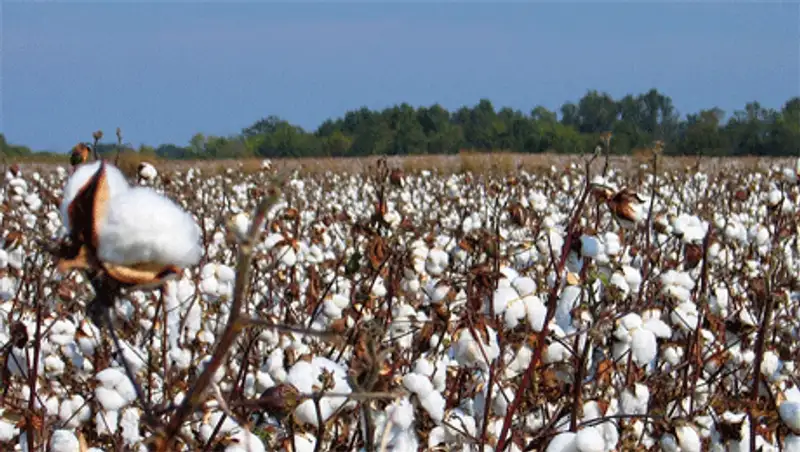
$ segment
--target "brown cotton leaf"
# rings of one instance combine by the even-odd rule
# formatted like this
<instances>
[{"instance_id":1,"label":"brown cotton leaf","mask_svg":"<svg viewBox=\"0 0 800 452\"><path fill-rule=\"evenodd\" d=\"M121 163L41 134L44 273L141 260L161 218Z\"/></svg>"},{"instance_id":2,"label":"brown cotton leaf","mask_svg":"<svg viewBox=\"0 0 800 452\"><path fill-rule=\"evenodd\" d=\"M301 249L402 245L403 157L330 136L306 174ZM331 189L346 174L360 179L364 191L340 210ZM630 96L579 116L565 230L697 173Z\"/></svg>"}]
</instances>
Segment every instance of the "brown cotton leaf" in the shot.
<instances>
[{"instance_id":1,"label":"brown cotton leaf","mask_svg":"<svg viewBox=\"0 0 800 452\"><path fill-rule=\"evenodd\" d=\"M86 439L85 436L82 431L78 431L77 436L79 444L79 452L87 452L89 448L88 449L88 444Z\"/></svg>"},{"instance_id":2,"label":"brown cotton leaf","mask_svg":"<svg viewBox=\"0 0 800 452\"><path fill-rule=\"evenodd\" d=\"M367 254L368 257L373 270L377 270L381 265L386 258L387 254L387 247L384 241L380 236L376 236L368 245Z\"/></svg>"}]
</instances>

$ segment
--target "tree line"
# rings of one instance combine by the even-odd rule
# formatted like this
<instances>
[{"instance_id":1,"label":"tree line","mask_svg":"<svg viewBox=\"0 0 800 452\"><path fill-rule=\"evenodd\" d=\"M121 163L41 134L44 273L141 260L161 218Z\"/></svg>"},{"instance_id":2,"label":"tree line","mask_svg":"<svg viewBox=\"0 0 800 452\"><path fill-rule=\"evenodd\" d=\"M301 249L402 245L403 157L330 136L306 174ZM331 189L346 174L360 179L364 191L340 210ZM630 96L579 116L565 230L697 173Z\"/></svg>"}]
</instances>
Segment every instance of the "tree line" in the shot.
<instances>
[{"instance_id":1,"label":"tree line","mask_svg":"<svg viewBox=\"0 0 800 452\"><path fill-rule=\"evenodd\" d=\"M271 115L258 120L237 134L226 136L194 134L187 145L163 144L156 147L143 145L133 150L167 159L205 159L263 157L336 157L382 155L449 154L460 150L571 153L592 151L605 133L611 133L611 152L625 155L650 146L656 141L663 141L665 154L678 155L741 156L787 156L800 154L800 97L791 98L778 110L763 107L757 102L752 102L728 116L720 108L711 108L681 117L669 97L654 89L646 93L615 99L607 93L590 90L576 103L566 102L557 113L538 105L528 113L506 107L498 109L486 98L476 104L449 111L440 105L416 108L406 103L379 110L372 110L365 107L347 112L341 117L324 121L315 131L306 130L278 116ZM0 150L7 156L32 154L28 147L10 145L0 133ZM97 147L100 153L117 152L117 145L100 142Z\"/></svg>"}]
</instances>

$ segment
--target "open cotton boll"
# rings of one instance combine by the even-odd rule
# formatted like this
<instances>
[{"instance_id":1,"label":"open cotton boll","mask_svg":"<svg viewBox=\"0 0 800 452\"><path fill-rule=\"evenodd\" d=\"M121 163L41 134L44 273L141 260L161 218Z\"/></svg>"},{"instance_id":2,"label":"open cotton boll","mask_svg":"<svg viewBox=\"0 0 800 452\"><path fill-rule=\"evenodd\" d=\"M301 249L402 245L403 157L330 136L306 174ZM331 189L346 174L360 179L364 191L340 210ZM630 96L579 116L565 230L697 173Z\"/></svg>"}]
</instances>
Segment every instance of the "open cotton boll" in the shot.
<instances>
[{"instance_id":1,"label":"open cotton boll","mask_svg":"<svg viewBox=\"0 0 800 452\"><path fill-rule=\"evenodd\" d=\"M557 435L552 439L545 450L545 452L579 452L576 439L577 434L573 432L565 432Z\"/></svg>"},{"instance_id":2,"label":"open cotton boll","mask_svg":"<svg viewBox=\"0 0 800 452\"><path fill-rule=\"evenodd\" d=\"M578 431L575 438L575 445L578 452L604 452L605 448L605 442L601 434L595 427L589 426Z\"/></svg>"},{"instance_id":3,"label":"open cotton boll","mask_svg":"<svg viewBox=\"0 0 800 452\"><path fill-rule=\"evenodd\" d=\"M70 398L62 402L59 408L58 415L59 419L65 428L74 429L90 419L91 415L91 409L89 405L85 403L85 399L79 395L75 395Z\"/></svg>"},{"instance_id":4,"label":"open cotton boll","mask_svg":"<svg viewBox=\"0 0 800 452\"><path fill-rule=\"evenodd\" d=\"M465 328L460 330L456 333L458 337L456 341L452 346L452 351L454 358L460 364L467 367L476 366L483 370L488 370L490 364L499 354L499 348L495 331L490 327L486 326L486 331L488 338L488 344L481 338L475 338L470 330ZM477 345L479 340L482 346ZM483 352L485 352L485 358Z\"/></svg>"},{"instance_id":5,"label":"open cotton boll","mask_svg":"<svg viewBox=\"0 0 800 452\"><path fill-rule=\"evenodd\" d=\"M95 174L100 168L101 162L97 161L79 166L68 180L63 190L63 198L60 207L60 211L63 225L67 231L71 230L68 210L70 205L77 195L86 184ZM109 200L114 197L127 191L130 187L125 177L119 169L109 164L105 164L105 179L107 183L108 191L107 195Z\"/></svg>"},{"instance_id":6,"label":"open cotton boll","mask_svg":"<svg viewBox=\"0 0 800 452\"><path fill-rule=\"evenodd\" d=\"M601 241L597 239L597 237L586 235L582 235L580 239L581 241L581 252L582 256L592 258L596 258L600 254L604 252L603 245Z\"/></svg>"},{"instance_id":7,"label":"open cotton boll","mask_svg":"<svg viewBox=\"0 0 800 452\"><path fill-rule=\"evenodd\" d=\"M0 442L9 442L19 434L19 428L15 424L8 422L0 417ZM2 410L1 413L6 410Z\"/></svg>"},{"instance_id":8,"label":"open cotton boll","mask_svg":"<svg viewBox=\"0 0 800 452\"><path fill-rule=\"evenodd\" d=\"M701 452L701 440L697 431L689 425L680 425L675 428L675 434L677 438L677 442L680 448L681 452Z\"/></svg>"},{"instance_id":9,"label":"open cotton boll","mask_svg":"<svg viewBox=\"0 0 800 452\"><path fill-rule=\"evenodd\" d=\"M133 265L143 263L149 263L187 267L195 265L201 257L200 230L192 217L173 201L146 187L136 187L128 190L114 197L109 203L105 221L101 222L98 239L98 256L102 261L120 265Z\"/></svg>"},{"instance_id":10,"label":"open cotton boll","mask_svg":"<svg viewBox=\"0 0 800 452\"><path fill-rule=\"evenodd\" d=\"M292 366L287 375L286 382L292 385L302 393L309 394L319 389L320 383L319 378L323 372L332 373L334 386L329 391L339 394L346 394L352 391L347 381L347 370L341 365L325 357L314 356L310 362L304 361L299 361ZM334 397L324 396L319 401L319 408L322 421L326 421L337 410L345 404L346 398L338 396ZM299 421L316 426L318 422L315 406L313 400L305 400L295 409L295 415Z\"/></svg>"},{"instance_id":11,"label":"open cotton boll","mask_svg":"<svg viewBox=\"0 0 800 452\"><path fill-rule=\"evenodd\" d=\"M79 452L81 449L79 441L72 431L59 429L52 432L50 439L50 452Z\"/></svg>"},{"instance_id":12,"label":"open cotton boll","mask_svg":"<svg viewBox=\"0 0 800 452\"><path fill-rule=\"evenodd\" d=\"M782 402L779 408L779 413L782 421L792 432L800 434L800 400L794 401L785 400L787 401Z\"/></svg>"},{"instance_id":13,"label":"open cotton boll","mask_svg":"<svg viewBox=\"0 0 800 452\"><path fill-rule=\"evenodd\" d=\"M132 383L123 371L117 368L107 368L100 372L94 377L101 383L95 390L95 395L103 406L108 410L116 410L128 404L136 399L136 393Z\"/></svg>"},{"instance_id":14,"label":"open cotton boll","mask_svg":"<svg viewBox=\"0 0 800 452\"><path fill-rule=\"evenodd\" d=\"M232 443L225 448L225 452L263 452L266 450L263 443L259 437L250 432L243 430L238 430L231 438Z\"/></svg>"}]
</instances>

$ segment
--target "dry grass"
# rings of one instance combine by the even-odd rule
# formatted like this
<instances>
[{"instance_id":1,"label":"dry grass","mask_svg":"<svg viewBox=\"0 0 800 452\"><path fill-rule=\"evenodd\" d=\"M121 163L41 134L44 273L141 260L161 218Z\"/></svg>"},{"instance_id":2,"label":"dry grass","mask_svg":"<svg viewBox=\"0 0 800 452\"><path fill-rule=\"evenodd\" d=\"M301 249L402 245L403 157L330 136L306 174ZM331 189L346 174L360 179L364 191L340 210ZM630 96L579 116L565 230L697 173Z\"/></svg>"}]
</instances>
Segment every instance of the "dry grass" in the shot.
<instances>
[{"instance_id":1,"label":"dry grass","mask_svg":"<svg viewBox=\"0 0 800 452\"><path fill-rule=\"evenodd\" d=\"M572 164L582 162L586 157L578 155L540 153L532 154L505 152L482 153L469 150L465 150L457 154L449 155L422 155L385 157L389 166L399 168L411 174L426 170L447 174L469 172L476 174L496 174L511 173L520 169L534 173L554 167L560 171ZM179 170L195 167L209 174L219 174L230 168L245 174L252 174L261 171L261 158L218 160L160 160L152 156L143 156L135 152L122 152L119 165L125 171L135 171L141 161L147 161L160 169ZM755 171L765 169L773 165L786 163L790 159L782 158L748 157L670 157L661 157L659 165L662 170L677 169L715 173L722 171ZM321 158L285 158L271 159L275 170L279 172L291 172L296 170L308 175L322 175L327 172L363 173L375 167L382 156ZM626 172L635 172L652 161L649 152L642 151L630 156L610 156L611 167ZM68 164L68 155L62 158L46 157L39 159L31 157L9 159L9 163L19 163L31 169L45 170L54 166ZM115 156L108 156L113 162Z\"/></svg>"}]
</instances>

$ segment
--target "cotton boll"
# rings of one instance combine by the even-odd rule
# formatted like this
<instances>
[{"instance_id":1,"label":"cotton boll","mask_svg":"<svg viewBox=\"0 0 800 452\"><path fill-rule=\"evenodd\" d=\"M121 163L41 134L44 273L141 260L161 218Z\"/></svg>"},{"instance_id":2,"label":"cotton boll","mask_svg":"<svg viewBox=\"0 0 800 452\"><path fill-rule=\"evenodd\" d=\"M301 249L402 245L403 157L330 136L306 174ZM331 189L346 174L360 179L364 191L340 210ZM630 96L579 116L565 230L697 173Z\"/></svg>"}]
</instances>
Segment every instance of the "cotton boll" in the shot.
<instances>
[{"instance_id":1,"label":"cotton boll","mask_svg":"<svg viewBox=\"0 0 800 452\"><path fill-rule=\"evenodd\" d=\"M527 316L527 320L533 331L541 332L543 328L547 311L547 309L538 296L527 296L522 299L525 306Z\"/></svg>"},{"instance_id":2,"label":"cotton boll","mask_svg":"<svg viewBox=\"0 0 800 452\"><path fill-rule=\"evenodd\" d=\"M146 187L136 187L126 191L111 199L105 221L101 222L98 238L98 256L105 262L121 265L133 265L143 263L149 263L187 267L194 265L199 261L202 251L200 245L200 230L191 215L182 210L175 202Z\"/></svg>"},{"instance_id":3,"label":"cotton boll","mask_svg":"<svg viewBox=\"0 0 800 452\"><path fill-rule=\"evenodd\" d=\"M565 432L557 435L552 439L545 450L545 452L580 452L577 446L576 433L570 432Z\"/></svg>"},{"instance_id":4,"label":"cotton boll","mask_svg":"<svg viewBox=\"0 0 800 452\"><path fill-rule=\"evenodd\" d=\"M79 442L74 433L68 430L54 430L51 435L50 440L50 452L77 452L81 451Z\"/></svg>"},{"instance_id":5,"label":"cotton boll","mask_svg":"<svg viewBox=\"0 0 800 452\"><path fill-rule=\"evenodd\" d=\"M71 228L68 211L69 206L81 190L86 184L97 172L100 169L101 161L81 165L75 170L68 180L63 190L63 198L60 207L60 211L63 224L68 232ZM108 188L107 197L110 199L128 191L129 185L125 177L120 170L112 165L105 164L105 178Z\"/></svg>"},{"instance_id":6,"label":"cotton boll","mask_svg":"<svg viewBox=\"0 0 800 452\"><path fill-rule=\"evenodd\" d=\"M633 293L638 293L641 285L642 280L642 276L639 270L627 265L623 265L622 270L624 278Z\"/></svg>"},{"instance_id":7,"label":"cotton boll","mask_svg":"<svg viewBox=\"0 0 800 452\"><path fill-rule=\"evenodd\" d=\"M484 343L482 335L478 334L479 338L475 338L469 329L462 329L457 332L458 337L456 341L452 346L454 355L456 361L465 366L476 366L484 370L488 370L490 364L499 354L499 349L496 338L496 334L492 328L486 327L487 335L489 339L489 344ZM477 345L479 340L482 346ZM484 351L486 356L484 358Z\"/></svg>"},{"instance_id":8,"label":"cotton boll","mask_svg":"<svg viewBox=\"0 0 800 452\"><path fill-rule=\"evenodd\" d=\"M781 403L779 407L779 412L781 419L786 426L795 433L800 434L800 400L794 401L788 401L788 400Z\"/></svg>"},{"instance_id":9,"label":"cotton boll","mask_svg":"<svg viewBox=\"0 0 800 452\"><path fill-rule=\"evenodd\" d=\"M631 335L631 342L630 346L633 354L633 360L636 365L641 366L648 364L657 356L657 346L655 334L643 328L636 328Z\"/></svg>"},{"instance_id":10,"label":"cotton boll","mask_svg":"<svg viewBox=\"0 0 800 452\"><path fill-rule=\"evenodd\" d=\"M310 362L302 361L295 363L289 371L286 379L287 383L291 384L302 393L312 393L315 385L319 384L318 380L323 371L332 374L334 386L330 391L340 394L346 394L352 391L347 381L347 370L339 364L324 357L314 356ZM295 415L299 421L316 426L318 419L313 400L305 400L295 409ZM327 420L337 410L345 404L346 399L342 397L323 397L319 402L319 407L322 420Z\"/></svg>"},{"instance_id":11,"label":"cotton boll","mask_svg":"<svg viewBox=\"0 0 800 452\"><path fill-rule=\"evenodd\" d=\"M142 438L139 432L140 424L140 414L137 408L130 407L121 412L120 426L122 430L122 434L123 440L128 446L132 446L140 442Z\"/></svg>"},{"instance_id":12,"label":"cotton boll","mask_svg":"<svg viewBox=\"0 0 800 452\"><path fill-rule=\"evenodd\" d=\"M244 430L239 430L231 437L232 443L226 447L225 452L263 452L266 450L260 438L252 433Z\"/></svg>"},{"instance_id":13,"label":"cotton boll","mask_svg":"<svg viewBox=\"0 0 800 452\"><path fill-rule=\"evenodd\" d=\"M118 425L119 411L107 411L103 410L97 412L95 416L95 424L99 435L114 435L118 429Z\"/></svg>"},{"instance_id":14,"label":"cotton boll","mask_svg":"<svg viewBox=\"0 0 800 452\"><path fill-rule=\"evenodd\" d=\"M678 426L675 429L675 434L679 445L682 452L701 452L701 440L696 430L691 426L687 424Z\"/></svg>"},{"instance_id":15,"label":"cotton boll","mask_svg":"<svg viewBox=\"0 0 800 452\"><path fill-rule=\"evenodd\" d=\"M19 428L15 425L4 420L0 419L0 442L9 442L19 434Z\"/></svg>"},{"instance_id":16,"label":"cotton boll","mask_svg":"<svg viewBox=\"0 0 800 452\"><path fill-rule=\"evenodd\" d=\"M575 444L578 452L604 452L605 448L605 441L597 429L591 426L582 429L578 431L575 437Z\"/></svg>"},{"instance_id":17,"label":"cotton boll","mask_svg":"<svg viewBox=\"0 0 800 452\"><path fill-rule=\"evenodd\" d=\"M581 252L582 256L592 258L596 258L600 254L604 252L603 246L602 242L595 237L587 235L582 235L580 239L581 243Z\"/></svg>"},{"instance_id":18,"label":"cotton boll","mask_svg":"<svg viewBox=\"0 0 800 452\"><path fill-rule=\"evenodd\" d=\"M78 395L74 395L70 399L64 400L59 408L58 416L60 421L63 423L65 428L74 429L90 419L91 415L91 410L89 404L87 404L82 396Z\"/></svg>"}]
</instances>

